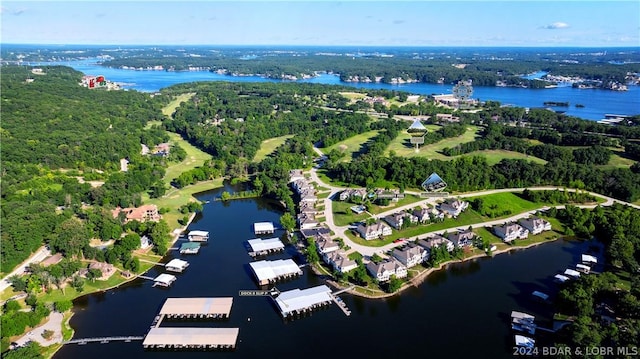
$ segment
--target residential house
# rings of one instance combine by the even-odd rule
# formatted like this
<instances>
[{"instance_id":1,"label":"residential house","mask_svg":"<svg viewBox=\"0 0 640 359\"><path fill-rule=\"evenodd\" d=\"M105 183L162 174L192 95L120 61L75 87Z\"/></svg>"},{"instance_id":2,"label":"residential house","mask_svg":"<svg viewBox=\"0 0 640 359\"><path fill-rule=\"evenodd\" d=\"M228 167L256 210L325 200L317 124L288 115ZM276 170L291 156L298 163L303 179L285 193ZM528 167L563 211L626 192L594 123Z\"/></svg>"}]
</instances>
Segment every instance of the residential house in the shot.
<instances>
[{"instance_id":1,"label":"residential house","mask_svg":"<svg viewBox=\"0 0 640 359\"><path fill-rule=\"evenodd\" d=\"M322 238L329 238L330 236L331 231L329 228L323 227L318 227L320 228L305 229L301 229L300 231L304 239L308 239L311 238L315 240Z\"/></svg>"},{"instance_id":2,"label":"residential house","mask_svg":"<svg viewBox=\"0 0 640 359\"><path fill-rule=\"evenodd\" d=\"M428 252L423 248L419 246L414 245L410 245L402 248L395 248L392 253L395 258L408 268L410 268L423 262L428 258Z\"/></svg>"},{"instance_id":3,"label":"residential house","mask_svg":"<svg viewBox=\"0 0 640 359\"><path fill-rule=\"evenodd\" d=\"M530 218L519 220L519 224L526 229L533 235L536 235L544 231L548 231L552 229L550 222L549 222L537 217L532 217Z\"/></svg>"},{"instance_id":4,"label":"residential house","mask_svg":"<svg viewBox=\"0 0 640 359\"><path fill-rule=\"evenodd\" d=\"M315 215L319 213L319 212L314 206L314 202L301 202L299 205L299 210L301 214L311 215Z\"/></svg>"},{"instance_id":5,"label":"residential house","mask_svg":"<svg viewBox=\"0 0 640 359\"><path fill-rule=\"evenodd\" d=\"M438 235L437 235L424 239L418 240L418 244L427 250L427 251L431 251L432 248L436 248L440 246L444 245L449 252L453 251L455 247L453 243L448 239Z\"/></svg>"},{"instance_id":6,"label":"residential house","mask_svg":"<svg viewBox=\"0 0 640 359\"><path fill-rule=\"evenodd\" d=\"M134 220L141 222L151 221L156 222L160 220L161 218L156 205L149 204L134 208L122 208L118 207L112 211L113 218L118 218L120 215L120 213L124 213L124 224Z\"/></svg>"},{"instance_id":7,"label":"residential house","mask_svg":"<svg viewBox=\"0 0 640 359\"><path fill-rule=\"evenodd\" d=\"M493 229L494 233L499 237L505 242L510 242L516 239L525 239L528 237L529 231L520 225L515 223L506 223L501 226L494 226Z\"/></svg>"},{"instance_id":8,"label":"residential house","mask_svg":"<svg viewBox=\"0 0 640 359\"><path fill-rule=\"evenodd\" d=\"M407 267L398 261L392 258L383 261L379 263L375 263L372 261L367 264L366 267L369 273L380 282L388 281L393 274L398 278L403 278L407 276Z\"/></svg>"},{"instance_id":9,"label":"residential house","mask_svg":"<svg viewBox=\"0 0 640 359\"><path fill-rule=\"evenodd\" d=\"M454 200L449 199L439 205L440 211L444 212L448 215L455 218L460 215L463 211L467 209L469 203L458 199L452 199Z\"/></svg>"},{"instance_id":10,"label":"residential house","mask_svg":"<svg viewBox=\"0 0 640 359\"><path fill-rule=\"evenodd\" d=\"M388 199L394 202L397 202L405 197L405 194L400 192L399 190L391 190L377 189L375 192L375 196L379 199Z\"/></svg>"},{"instance_id":11,"label":"residential house","mask_svg":"<svg viewBox=\"0 0 640 359\"><path fill-rule=\"evenodd\" d=\"M299 214L297 217L297 221L300 228L301 229L308 229L313 228L319 225L319 222L315 219L313 215Z\"/></svg>"},{"instance_id":12,"label":"residential house","mask_svg":"<svg viewBox=\"0 0 640 359\"><path fill-rule=\"evenodd\" d=\"M101 277L95 279L105 280L112 276L116 271L116 268L111 264L99 262L93 262L89 264L88 269L98 269L101 273Z\"/></svg>"},{"instance_id":13,"label":"residential house","mask_svg":"<svg viewBox=\"0 0 640 359\"><path fill-rule=\"evenodd\" d=\"M289 171L289 182L295 182L299 180L304 180L305 178L302 170L300 169L294 169Z\"/></svg>"},{"instance_id":14,"label":"residential house","mask_svg":"<svg viewBox=\"0 0 640 359\"><path fill-rule=\"evenodd\" d=\"M412 211L412 215L416 218L418 222L423 223L429 222L430 220L430 213L429 209L425 208L418 208L420 209L415 209Z\"/></svg>"},{"instance_id":15,"label":"residential house","mask_svg":"<svg viewBox=\"0 0 640 359\"><path fill-rule=\"evenodd\" d=\"M357 231L360 235L360 236L366 240L370 240L377 239L383 236L387 236L392 234L392 228L381 222L378 222L371 225L365 225L361 224L357 226Z\"/></svg>"},{"instance_id":16,"label":"residential house","mask_svg":"<svg viewBox=\"0 0 640 359\"><path fill-rule=\"evenodd\" d=\"M320 237L322 238L317 239L316 241L316 245L318 252L322 255L324 255L331 252L337 251L341 248L340 247L338 243L328 238Z\"/></svg>"},{"instance_id":17,"label":"residential house","mask_svg":"<svg viewBox=\"0 0 640 359\"><path fill-rule=\"evenodd\" d=\"M341 273L346 273L356 268L357 268L357 263L353 260L349 259L345 251L341 250L336 250L338 251L333 251L323 254L324 261L333 267L333 269Z\"/></svg>"},{"instance_id":18,"label":"residential house","mask_svg":"<svg viewBox=\"0 0 640 359\"><path fill-rule=\"evenodd\" d=\"M386 222L392 227L398 230L401 229L404 223L405 214L403 213L398 212L384 217L384 221Z\"/></svg>"},{"instance_id":19,"label":"residential house","mask_svg":"<svg viewBox=\"0 0 640 359\"><path fill-rule=\"evenodd\" d=\"M473 239L475 238L475 234L471 231L470 230L466 230L464 231L460 231L455 233L449 234L448 238L455 246L460 247L470 246L473 245Z\"/></svg>"},{"instance_id":20,"label":"residential house","mask_svg":"<svg viewBox=\"0 0 640 359\"><path fill-rule=\"evenodd\" d=\"M317 198L315 194L315 190L311 189L312 190L306 190L300 193L300 202L308 202L315 203L317 200Z\"/></svg>"},{"instance_id":21,"label":"residential house","mask_svg":"<svg viewBox=\"0 0 640 359\"><path fill-rule=\"evenodd\" d=\"M345 201L351 199L359 200L363 200L366 197L367 193L366 189L346 189L339 194L339 200L341 201Z\"/></svg>"},{"instance_id":22,"label":"residential house","mask_svg":"<svg viewBox=\"0 0 640 359\"><path fill-rule=\"evenodd\" d=\"M170 151L170 144L168 143L160 143L154 147L153 154L154 155L156 155L164 157L169 155Z\"/></svg>"}]
</instances>

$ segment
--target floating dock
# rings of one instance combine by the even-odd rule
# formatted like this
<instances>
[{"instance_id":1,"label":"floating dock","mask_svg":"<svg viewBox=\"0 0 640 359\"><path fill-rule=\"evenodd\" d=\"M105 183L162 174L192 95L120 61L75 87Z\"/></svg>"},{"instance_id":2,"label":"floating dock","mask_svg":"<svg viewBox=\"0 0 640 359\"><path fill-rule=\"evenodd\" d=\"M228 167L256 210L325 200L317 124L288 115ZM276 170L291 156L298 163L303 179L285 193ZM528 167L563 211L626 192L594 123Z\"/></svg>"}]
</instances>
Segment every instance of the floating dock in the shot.
<instances>
[{"instance_id":1,"label":"floating dock","mask_svg":"<svg viewBox=\"0 0 640 359\"><path fill-rule=\"evenodd\" d=\"M153 287L157 286L168 287L177 279L175 276L168 274L162 274L153 279L154 283Z\"/></svg>"},{"instance_id":2,"label":"floating dock","mask_svg":"<svg viewBox=\"0 0 640 359\"><path fill-rule=\"evenodd\" d=\"M190 231L188 234L188 240L191 242L207 242L209 238L209 232L205 231L195 230L194 231Z\"/></svg>"},{"instance_id":3,"label":"floating dock","mask_svg":"<svg viewBox=\"0 0 640 359\"><path fill-rule=\"evenodd\" d=\"M249 254L253 257L261 255L265 255L278 252L284 250L284 245L279 238L258 239L254 239L248 240L248 243L250 250Z\"/></svg>"},{"instance_id":4,"label":"floating dock","mask_svg":"<svg viewBox=\"0 0 640 359\"><path fill-rule=\"evenodd\" d=\"M564 275L567 276L571 277L575 279L579 278L580 276L580 272L577 271L572 269L567 269L564 271Z\"/></svg>"},{"instance_id":5,"label":"floating dock","mask_svg":"<svg viewBox=\"0 0 640 359\"><path fill-rule=\"evenodd\" d=\"M331 304L334 299L331 293L331 289L325 285L321 285L305 289L296 289L284 292L281 293L275 300L277 305L280 310L281 314L284 318L305 313L321 307L327 305Z\"/></svg>"},{"instance_id":6,"label":"floating dock","mask_svg":"<svg viewBox=\"0 0 640 359\"><path fill-rule=\"evenodd\" d=\"M266 285L281 280L299 276L303 273L299 266L291 259L287 259L283 260L279 260L269 261L265 260L254 262L249 264L257 280L259 285Z\"/></svg>"},{"instance_id":7,"label":"floating dock","mask_svg":"<svg viewBox=\"0 0 640 359\"><path fill-rule=\"evenodd\" d=\"M256 235L263 234L270 234L275 232L275 230L274 226L272 222L256 222L258 223L254 223L254 232Z\"/></svg>"},{"instance_id":8,"label":"floating dock","mask_svg":"<svg viewBox=\"0 0 640 359\"><path fill-rule=\"evenodd\" d=\"M190 264L186 261L178 259L172 259L171 261L165 264L165 268L167 271L178 272L180 273L184 271L189 265Z\"/></svg>"},{"instance_id":9,"label":"floating dock","mask_svg":"<svg viewBox=\"0 0 640 359\"><path fill-rule=\"evenodd\" d=\"M233 301L233 297L221 297L217 298L209 297L204 297L200 298L167 298L159 314L161 317L187 319L228 319Z\"/></svg>"},{"instance_id":10,"label":"floating dock","mask_svg":"<svg viewBox=\"0 0 640 359\"><path fill-rule=\"evenodd\" d=\"M188 242L186 243L182 243L180 247L180 253L183 254L196 254L199 252L200 248L200 243Z\"/></svg>"},{"instance_id":11,"label":"floating dock","mask_svg":"<svg viewBox=\"0 0 640 359\"><path fill-rule=\"evenodd\" d=\"M581 257L583 264L592 265L597 264L598 262L597 258L595 256L584 254L582 254Z\"/></svg>"},{"instance_id":12,"label":"floating dock","mask_svg":"<svg viewBox=\"0 0 640 359\"><path fill-rule=\"evenodd\" d=\"M591 268L587 265L583 264L576 264L576 269L579 273L580 272L587 274L590 273Z\"/></svg>"},{"instance_id":13,"label":"floating dock","mask_svg":"<svg viewBox=\"0 0 640 359\"><path fill-rule=\"evenodd\" d=\"M204 328L168 327L160 327L158 328L151 328L149 332L144 339L143 346L146 349L235 349L239 330L239 328Z\"/></svg>"}]
</instances>

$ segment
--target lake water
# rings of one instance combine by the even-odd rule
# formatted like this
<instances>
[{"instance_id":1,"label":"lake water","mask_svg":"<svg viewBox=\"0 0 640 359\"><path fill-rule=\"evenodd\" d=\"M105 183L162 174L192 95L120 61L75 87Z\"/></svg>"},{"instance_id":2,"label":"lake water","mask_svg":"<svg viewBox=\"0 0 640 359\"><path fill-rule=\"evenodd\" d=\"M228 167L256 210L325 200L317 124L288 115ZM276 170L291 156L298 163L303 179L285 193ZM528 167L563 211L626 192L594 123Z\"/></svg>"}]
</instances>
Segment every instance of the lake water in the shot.
<instances>
[{"instance_id":1,"label":"lake water","mask_svg":"<svg viewBox=\"0 0 640 359\"><path fill-rule=\"evenodd\" d=\"M472 97L484 101L491 100L514 106L531 108L542 107L544 102L548 101L559 102L569 102L570 107L559 107L554 109L565 111L569 115L591 120L598 120L603 119L605 114L614 114L629 115L640 114L640 86L629 86L629 91L615 91L595 89L576 89L569 86L564 86L548 89L529 89L509 87L483 87L475 86ZM280 80L267 79L256 76L241 76L235 77L213 73L208 71L177 72L157 71L142 71L108 68L100 66L95 59L52 63L40 63L36 64L52 64L69 66L88 75L104 75L108 80L125 84L122 88L148 92L155 92L161 89L175 84L199 81L260 82L287 82ZM366 89L380 89L397 90L424 95L452 93L452 85L425 84L421 83L395 85L378 83L351 83L341 82L338 76L329 74L323 74L315 78L299 80L301 82L344 85ZM528 77L540 77L540 72ZM577 109L576 104L585 105Z\"/></svg>"},{"instance_id":2,"label":"lake water","mask_svg":"<svg viewBox=\"0 0 640 359\"><path fill-rule=\"evenodd\" d=\"M511 358L513 340L508 317L512 310L526 311L548 321L552 308L532 301L530 295L533 290L556 293L551 277L578 262L580 254L587 251L591 242L556 241L528 249L452 265L427 277L423 283L391 298L380 300L366 299L345 294L340 295L353 313L349 318L334 304L307 317L290 322L284 322L272 301L265 297L238 297L238 290L258 288L247 265L251 260L244 247L244 242L253 237L252 224L259 221L271 221L277 224L281 213L278 205L261 199L236 200L225 203L212 200L229 187L202 193L198 199L211 202L204 205L204 210L188 229L210 231L210 239L197 256L170 255L165 260L178 256L191 263L170 289L153 288L150 281L138 280L106 293L92 294L76 300L71 325L76 331L75 338L129 335L144 335L167 297L234 296L229 322L163 322L162 326L197 326L240 327L237 348L234 352L206 352L144 351L140 342L78 345L65 345L53 358L58 359L143 358L147 359L178 358L315 358L368 356L372 358L413 356L436 358ZM324 282L304 267L304 276L276 286L281 290L310 287ZM293 258L301 263L294 249L288 246L286 252L269 258ZM164 271L152 269L148 274L152 277Z\"/></svg>"}]
</instances>

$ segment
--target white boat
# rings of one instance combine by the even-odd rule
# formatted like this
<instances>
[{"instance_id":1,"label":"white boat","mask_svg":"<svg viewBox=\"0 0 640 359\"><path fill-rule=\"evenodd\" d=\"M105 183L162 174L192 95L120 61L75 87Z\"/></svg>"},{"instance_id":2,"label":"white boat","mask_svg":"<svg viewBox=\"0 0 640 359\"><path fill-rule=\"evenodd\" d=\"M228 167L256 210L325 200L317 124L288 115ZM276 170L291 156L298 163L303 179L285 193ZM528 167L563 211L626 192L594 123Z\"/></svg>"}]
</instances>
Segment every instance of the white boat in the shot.
<instances>
[{"instance_id":1,"label":"white boat","mask_svg":"<svg viewBox=\"0 0 640 359\"><path fill-rule=\"evenodd\" d=\"M533 348L535 345L535 340L531 338L521 335L515 335L515 342L516 346L520 347Z\"/></svg>"}]
</instances>

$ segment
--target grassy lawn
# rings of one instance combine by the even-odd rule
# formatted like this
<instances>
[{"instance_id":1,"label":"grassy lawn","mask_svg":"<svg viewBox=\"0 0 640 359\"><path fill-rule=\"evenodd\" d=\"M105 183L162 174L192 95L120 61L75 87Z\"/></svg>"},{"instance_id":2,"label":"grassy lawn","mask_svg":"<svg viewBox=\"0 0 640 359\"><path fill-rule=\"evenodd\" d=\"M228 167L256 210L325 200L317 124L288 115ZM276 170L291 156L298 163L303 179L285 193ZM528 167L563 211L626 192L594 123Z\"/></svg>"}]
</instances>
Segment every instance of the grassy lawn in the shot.
<instances>
[{"instance_id":1,"label":"grassy lawn","mask_svg":"<svg viewBox=\"0 0 640 359\"><path fill-rule=\"evenodd\" d=\"M360 99L366 98L368 96L364 93L352 92L339 92L339 94L348 99L352 102L354 102Z\"/></svg>"},{"instance_id":2,"label":"grassy lawn","mask_svg":"<svg viewBox=\"0 0 640 359\"><path fill-rule=\"evenodd\" d=\"M470 202L477 198L482 198L484 202L484 208L495 213L501 213L505 211L510 211L513 215L524 212L533 210L544 206L545 204L531 202L521 198L516 194L509 192L505 192L503 193L499 193L477 197L465 198L465 201Z\"/></svg>"},{"instance_id":3,"label":"grassy lawn","mask_svg":"<svg viewBox=\"0 0 640 359\"><path fill-rule=\"evenodd\" d=\"M180 105L181 103L186 101L188 100L196 94L194 93L186 93L177 96L167 105L162 109L163 114L168 117L172 117L171 116Z\"/></svg>"},{"instance_id":4,"label":"grassy lawn","mask_svg":"<svg viewBox=\"0 0 640 359\"><path fill-rule=\"evenodd\" d=\"M352 211L351 211L350 207L356 205L350 202L338 201L333 201L332 206L334 222L337 226L345 226L355 222L362 221L370 217L366 212L360 214L356 214Z\"/></svg>"},{"instance_id":5,"label":"grassy lawn","mask_svg":"<svg viewBox=\"0 0 640 359\"><path fill-rule=\"evenodd\" d=\"M183 148L187 154L186 158L181 163L173 163L168 166L165 173L164 182L168 185L171 181L182 173L193 168L203 165L205 161L211 159L212 156L194 146L182 138L179 134L167 132L169 134L171 143L176 144Z\"/></svg>"},{"instance_id":6,"label":"grassy lawn","mask_svg":"<svg viewBox=\"0 0 640 359\"><path fill-rule=\"evenodd\" d=\"M254 156L253 161L257 163L262 161L265 158L276 150L280 146L285 143L285 141L294 135L286 135L283 136L272 138L262 141L261 145L259 149Z\"/></svg>"},{"instance_id":7,"label":"grassy lawn","mask_svg":"<svg viewBox=\"0 0 640 359\"><path fill-rule=\"evenodd\" d=\"M364 144L373 138L378 134L379 130L374 130L359 134L351 137L347 139L337 143L329 147L324 150L325 153L329 153L331 150L336 149L346 154L342 161L345 162L350 162L353 158L354 154L358 153L361 149L363 144Z\"/></svg>"},{"instance_id":8,"label":"grassy lawn","mask_svg":"<svg viewBox=\"0 0 640 359\"><path fill-rule=\"evenodd\" d=\"M410 135L405 132L400 133L391 143L387 148L386 153L393 151L399 156L408 157L413 157L417 156L426 157L430 159L449 160L453 158L444 155L439 152L446 147L452 147L458 144L470 142L474 141L479 130L478 126L469 126L464 134L460 136L452 138L448 138L438 142L420 147L419 152L415 152L415 146L413 146L409 143Z\"/></svg>"},{"instance_id":9,"label":"grassy lawn","mask_svg":"<svg viewBox=\"0 0 640 359\"><path fill-rule=\"evenodd\" d=\"M399 207L413 203L423 200L424 199L414 195L406 194L405 198L401 199L397 202L392 202L387 206L381 206L373 204L368 206L369 212L373 214L377 214L391 210L394 208Z\"/></svg>"},{"instance_id":10,"label":"grassy lawn","mask_svg":"<svg viewBox=\"0 0 640 359\"><path fill-rule=\"evenodd\" d=\"M217 188L222 187L223 183L223 178L219 178L209 181L205 181L179 189L171 189L164 197L158 198L150 199L147 194L143 194L142 198L144 203L157 205L160 208L168 208L170 211L162 215L168 224L169 228L173 229L181 227L178 222L178 219L183 218L185 215L179 212L180 207L192 201L196 201L194 194Z\"/></svg>"},{"instance_id":11,"label":"grassy lawn","mask_svg":"<svg viewBox=\"0 0 640 359\"><path fill-rule=\"evenodd\" d=\"M463 156L481 156L486 158L489 165L493 165L499 162L503 159L522 159L531 161L535 163L542 164L546 164L546 161L537 157L517 152L505 150L483 150L481 151L477 151L466 154Z\"/></svg>"},{"instance_id":12,"label":"grassy lawn","mask_svg":"<svg viewBox=\"0 0 640 359\"><path fill-rule=\"evenodd\" d=\"M631 167L632 165L636 163L636 161L626 158L623 157L615 153L615 150L608 163L605 165L598 166L599 168L604 169L627 168Z\"/></svg>"}]
</instances>

